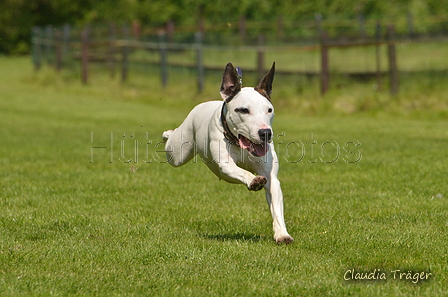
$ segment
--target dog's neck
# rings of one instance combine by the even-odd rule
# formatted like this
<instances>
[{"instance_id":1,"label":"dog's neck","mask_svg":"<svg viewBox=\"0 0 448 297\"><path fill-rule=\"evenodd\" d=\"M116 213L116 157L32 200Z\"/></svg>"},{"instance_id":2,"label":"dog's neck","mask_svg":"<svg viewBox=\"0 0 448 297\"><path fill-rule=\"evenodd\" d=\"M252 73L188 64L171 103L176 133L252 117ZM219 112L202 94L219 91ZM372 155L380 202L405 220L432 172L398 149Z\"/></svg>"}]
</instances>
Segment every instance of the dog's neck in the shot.
<instances>
[{"instance_id":1,"label":"dog's neck","mask_svg":"<svg viewBox=\"0 0 448 297\"><path fill-rule=\"evenodd\" d=\"M239 143L238 139L230 130L227 123L224 110L226 106L226 102L224 102L222 107L221 110L221 119L222 125L224 129L223 135L230 143L239 147Z\"/></svg>"}]
</instances>

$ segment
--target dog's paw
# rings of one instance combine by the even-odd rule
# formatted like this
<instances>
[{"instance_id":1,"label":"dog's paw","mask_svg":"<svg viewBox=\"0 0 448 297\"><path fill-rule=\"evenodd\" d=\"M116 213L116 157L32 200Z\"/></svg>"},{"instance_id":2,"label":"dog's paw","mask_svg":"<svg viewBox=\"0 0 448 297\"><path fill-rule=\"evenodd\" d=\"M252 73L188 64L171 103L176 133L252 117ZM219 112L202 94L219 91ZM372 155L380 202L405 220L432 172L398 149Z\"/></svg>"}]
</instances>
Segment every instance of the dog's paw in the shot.
<instances>
[{"instance_id":1,"label":"dog's paw","mask_svg":"<svg viewBox=\"0 0 448 297\"><path fill-rule=\"evenodd\" d=\"M294 240L291 236L287 235L283 236L282 236L278 238L276 238L276 243L279 244L285 243L286 244L292 243Z\"/></svg>"},{"instance_id":2,"label":"dog's paw","mask_svg":"<svg viewBox=\"0 0 448 297\"><path fill-rule=\"evenodd\" d=\"M262 189L267 182L266 178L262 176L256 176L252 181L249 187L249 190L254 191L258 191Z\"/></svg>"}]
</instances>

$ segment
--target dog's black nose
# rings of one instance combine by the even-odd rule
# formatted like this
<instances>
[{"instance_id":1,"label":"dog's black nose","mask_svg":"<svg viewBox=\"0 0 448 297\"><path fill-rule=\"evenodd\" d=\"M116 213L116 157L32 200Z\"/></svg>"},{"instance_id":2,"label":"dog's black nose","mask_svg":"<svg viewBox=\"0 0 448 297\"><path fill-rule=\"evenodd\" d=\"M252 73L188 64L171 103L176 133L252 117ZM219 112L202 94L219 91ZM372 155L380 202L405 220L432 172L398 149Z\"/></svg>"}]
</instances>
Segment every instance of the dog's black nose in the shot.
<instances>
[{"instance_id":1,"label":"dog's black nose","mask_svg":"<svg viewBox=\"0 0 448 297\"><path fill-rule=\"evenodd\" d=\"M264 142L266 142L270 141L272 136L272 132L271 129L260 129L258 132L259 135L261 140Z\"/></svg>"}]
</instances>

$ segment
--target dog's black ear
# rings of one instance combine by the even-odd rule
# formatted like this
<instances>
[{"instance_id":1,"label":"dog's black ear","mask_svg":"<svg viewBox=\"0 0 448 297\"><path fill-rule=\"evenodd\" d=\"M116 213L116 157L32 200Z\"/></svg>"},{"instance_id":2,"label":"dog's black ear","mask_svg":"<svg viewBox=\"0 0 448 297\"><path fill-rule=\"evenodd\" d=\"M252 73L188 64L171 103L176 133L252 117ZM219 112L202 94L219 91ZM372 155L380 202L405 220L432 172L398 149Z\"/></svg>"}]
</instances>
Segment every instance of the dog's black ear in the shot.
<instances>
[{"instance_id":1,"label":"dog's black ear","mask_svg":"<svg viewBox=\"0 0 448 297\"><path fill-rule=\"evenodd\" d=\"M272 92L272 86L274 77L275 69L275 62L273 62L273 64L269 72L263 77L259 83L254 89L269 100Z\"/></svg>"},{"instance_id":2,"label":"dog's black ear","mask_svg":"<svg viewBox=\"0 0 448 297\"><path fill-rule=\"evenodd\" d=\"M221 96L227 103L231 101L235 95L237 95L240 91L242 87L239 79L236 70L230 61L226 66L222 79L222 84L220 90Z\"/></svg>"}]
</instances>

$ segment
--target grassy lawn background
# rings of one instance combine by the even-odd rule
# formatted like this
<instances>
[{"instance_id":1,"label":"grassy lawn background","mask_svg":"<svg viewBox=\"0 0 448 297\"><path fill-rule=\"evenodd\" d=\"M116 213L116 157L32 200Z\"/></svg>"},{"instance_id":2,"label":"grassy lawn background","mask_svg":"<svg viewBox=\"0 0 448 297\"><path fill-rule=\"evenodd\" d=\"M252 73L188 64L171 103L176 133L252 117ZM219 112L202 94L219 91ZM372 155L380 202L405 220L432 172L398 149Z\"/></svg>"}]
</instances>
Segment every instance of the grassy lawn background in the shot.
<instances>
[{"instance_id":1,"label":"grassy lawn background","mask_svg":"<svg viewBox=\"0 0 448 297\"><path fill-rule=\"evenodd\" d=\"M394 104L383 112L360 112L349 115L329 109L325 113L301 112L298 108L309 103L284 99L277 110L274 126L280 162L280 177L285 197L285 216L289 232L295 239L294 244L277 246L272 238L271 217L262 192L248 192L243 185L231 185L217 179L200 161L177 169L163 163L157 146L162 131L179 125L191 108L201 101L219 98L216 85L208 86L206 92L196 98L179 82L178 87L161 91L149 77L146 90L138 80L122 85L107 78L99 78L88 86L82 86L65 72L58 77L50 70L34 75L28 58L0 58L0 157L0 296L37 295L100 295L203 296L207 295L268 296L334 296L347 295L370 296L445 296L448 278L447 203L446 179L447 175L448 120L439 112L404 112ZM377 269L387 274L387 281L344 281L344 274L349 269L371 272ZM431 272L432 278L415 284L405 280L394 280L390 271L399 269L404 272ZM336 106L340 97L348 96L336 90L328 99ZM135 140L138 144L138 162L124 163L135 157ZM325 98L316 98L316 107L326 107ZM107 146L107 149L93 149L93 164L91 152L93 146ZM317 141L312 157L310 142ZM305 153L294 143L304 143ZM359 151L363 156L357 163L346 163L357 160ZM409 102L423 95L416 94Z\"/></svg>"}]
</instances>

